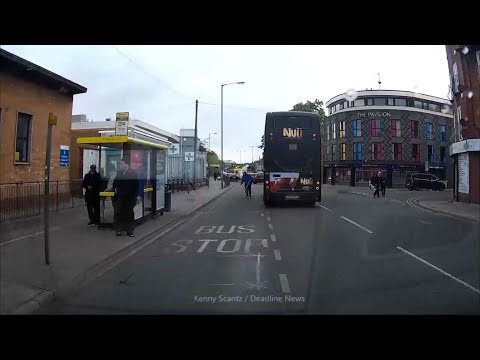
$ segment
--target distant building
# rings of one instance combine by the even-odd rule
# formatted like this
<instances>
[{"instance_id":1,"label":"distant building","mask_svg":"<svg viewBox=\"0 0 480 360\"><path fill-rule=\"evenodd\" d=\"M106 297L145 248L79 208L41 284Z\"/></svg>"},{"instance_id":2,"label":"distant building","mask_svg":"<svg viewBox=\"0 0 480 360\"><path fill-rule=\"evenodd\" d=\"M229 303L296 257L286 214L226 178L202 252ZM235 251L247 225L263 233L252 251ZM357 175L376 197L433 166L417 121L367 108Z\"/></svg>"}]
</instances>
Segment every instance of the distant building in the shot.
<instances>
[{"instance_id":1,"label":"distant building","mask_svg":"<svg viewBox=\"0 0 480 360\"><path fill-rule=\"evenodd\" d=\"M387 186L405 187L407 172L430 172L444 179L451 179L452 173L448 152L453 130L453 116L449 100L432 96L405 91L389 90L365 90L357 92L354 96L346 93L335 96L326 103L328 115L322 129L323 182L342 183L353 185L367 184L373 174L382 171L387 180Z\"/></svg>"},{"instance_id":2,"label":"distant building","mask_svg":"<svg viewBox=\"0 0 480 360\"><path fill-rule=\"evenodd\" d=\"M87 93L87 88L2 49L0 49L0 154L0 183L25 182L43 181L44 177L45 159L49 113L53 112L58 116L58 124L53 127L52 136L51 167L51 180L70 180L70 161L68 151L71 137L70 132L72 117L73 95ZM62 149L62 160L60 155Z\"/></svg>"},{"instance_id":3,"label":"distant building","mask_svg":"<svg viewBox=\"0 0 480 360\"><path fill-rule=\"evenodd\" d=\"M457 201L480 204L480 45L445 45L450 76L450 99L453 105L455 117L454 124L454 142L451 146L450 153L454 161L455 177L455 197Z\"/></svg>"}]
</instances>

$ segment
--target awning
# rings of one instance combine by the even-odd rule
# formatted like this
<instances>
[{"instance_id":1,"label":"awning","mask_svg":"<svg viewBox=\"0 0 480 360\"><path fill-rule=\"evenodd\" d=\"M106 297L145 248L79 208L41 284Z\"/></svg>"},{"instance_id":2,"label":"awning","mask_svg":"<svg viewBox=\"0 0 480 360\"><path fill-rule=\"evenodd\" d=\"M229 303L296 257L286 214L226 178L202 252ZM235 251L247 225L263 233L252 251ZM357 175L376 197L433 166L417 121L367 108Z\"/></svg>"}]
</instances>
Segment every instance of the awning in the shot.
<instances>
[{"instance_id":1,"label":"awning","mask_svg":"<svg viewBox=\"0 0 480 360\"><path fill-rule=\"evenodd\" d=\"M113 136L103 137L99 136L97 137L82 137L77 139L78 144L103 145L122 144L126 143L131 144L135 144L147 147L165 150L168 150L168 146L161 144L141 139L129 137L130 136Z\"/></svg>"}]
</instances>

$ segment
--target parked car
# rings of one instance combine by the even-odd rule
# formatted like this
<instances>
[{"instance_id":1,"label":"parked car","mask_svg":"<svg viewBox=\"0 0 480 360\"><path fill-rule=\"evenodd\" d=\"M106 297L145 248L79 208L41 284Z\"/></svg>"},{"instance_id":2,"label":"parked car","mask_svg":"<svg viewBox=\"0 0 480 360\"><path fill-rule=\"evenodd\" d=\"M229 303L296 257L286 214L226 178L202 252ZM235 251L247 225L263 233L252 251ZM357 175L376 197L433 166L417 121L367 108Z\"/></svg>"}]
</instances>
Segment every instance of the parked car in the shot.
<instances>
[{"instance_id":1,"label":"parked car","mask_svg":"<svg viewBox=\"0 0 480 360\"><path fill-rule=\"evenodd\" d=\"M432 174L424 173L412 173L407 175L406 180L406 186L410 191L414 190L416 191L420 189L430 189L434 191L441 191L445 190L447 186L447 182L439 179L438 177Z\"/></svg>"}]
</instances>

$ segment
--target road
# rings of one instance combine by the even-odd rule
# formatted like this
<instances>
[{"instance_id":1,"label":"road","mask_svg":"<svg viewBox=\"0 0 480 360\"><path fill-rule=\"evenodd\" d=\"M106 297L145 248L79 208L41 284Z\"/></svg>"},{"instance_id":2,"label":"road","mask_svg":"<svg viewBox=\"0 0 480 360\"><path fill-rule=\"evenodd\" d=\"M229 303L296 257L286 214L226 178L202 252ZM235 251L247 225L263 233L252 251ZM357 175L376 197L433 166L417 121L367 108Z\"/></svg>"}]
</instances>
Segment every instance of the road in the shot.
<instances>
[{"instance_id":1,"label":"road","mask_svg":"<svg viewBox=\"0 0 480 360\"><path fill-rule=\"evenodd\" d=\"M232 189L194 215L186 222L164 235L82 289L75 295L42 309L39 313L56 314L480 314L480 258L478 225L411 207L406 200L412 197L449 197L450 193L387 191L387 198L373 199L366 188L325 187L321 203L315 208L289 206L265 208L262 202L261 185L253 186L253 198L246 198L240 185L233 183Z\"/></svg>"}]
</instances>

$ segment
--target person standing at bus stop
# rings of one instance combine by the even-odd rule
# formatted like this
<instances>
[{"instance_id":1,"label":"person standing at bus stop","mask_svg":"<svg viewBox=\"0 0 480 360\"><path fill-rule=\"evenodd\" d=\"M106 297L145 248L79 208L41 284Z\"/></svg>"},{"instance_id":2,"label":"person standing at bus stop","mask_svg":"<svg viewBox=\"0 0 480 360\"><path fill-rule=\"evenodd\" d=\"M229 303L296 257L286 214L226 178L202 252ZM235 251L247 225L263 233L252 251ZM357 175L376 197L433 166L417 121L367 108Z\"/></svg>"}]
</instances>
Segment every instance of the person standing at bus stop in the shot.
<instances>
[{"instance_id":1,"label":"person standing at bus stop","mask_svg":"<svg viewBox=\"0 0 480 360\"><path fill-rule=\"evenodd\" d=\"M101 178L100 174L96 170L96 165L90 165L90 171L84 175L82 185L85 190L85 202L86 202L89 220L88 226L94 225L98 225L100 221L100 196Z\"/></svg>"},{"instance_id":2,"label":"person standing at bus stop","mask_svg":"<svg viewBox=\"0 0 480 360\"><path fill-rule=\"evenodd\" d=\"M241 184L239 185L245 184L245 189L246 197L251 197L251 187L254 182L254 180L253 176L244 171L241 181Z\"/></svg>"},{"instance_id":3,"label":"person standing at bus stop","mask_svg":"<svg viewBox=\"0 0 480 360\"><path fill-rule=\"evenodd\" d=\"M138 194L139 181L136 172L130 169L128 164L123 158L120 162L120 167L113 181L113 189L115 193L114 198L114 226L117 236L120 236L122 231L126 231L128 236L133 237L133 232L135 224L134 207L138 201L137 192Z\"/></svg>"}]
</instances>

